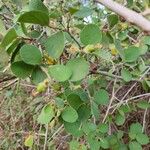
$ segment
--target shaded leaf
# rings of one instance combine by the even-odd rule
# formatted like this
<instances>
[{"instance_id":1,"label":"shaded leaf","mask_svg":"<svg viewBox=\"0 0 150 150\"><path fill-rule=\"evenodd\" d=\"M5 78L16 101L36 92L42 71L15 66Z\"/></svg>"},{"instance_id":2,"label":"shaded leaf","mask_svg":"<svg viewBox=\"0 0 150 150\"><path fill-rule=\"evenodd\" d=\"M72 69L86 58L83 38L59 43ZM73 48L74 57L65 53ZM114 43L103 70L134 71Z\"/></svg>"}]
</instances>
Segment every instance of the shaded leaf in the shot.
<instances>
[{"instance_id":1,"label":"shaded leaf","mask_svg":"<svg viewBox=\"0 0 150 150\"><path fill-rule=\"evenodd\" d=\"M67 80L69 80L70 76L71 78L72 73L69 67L62 65L52 65L49 69L49 71L48 71L51 77L55 79L56 81L63 82Z\"/></svg>"},{"instance_id":2,"label":"shaded leaf","mask_svg":"<svg viewBox=\"0 0 150 150\"><path fill-rule=\"evenodd\" d=\"M27 45L27 44L23 46L22 46L20 50L20 55L23 61L28 64L32 65L36 65L41 63L42 61L42 56L41 52L36 46L32 45Z\"/></svg>"},{"instance_id":3,"label":"shaded leaf","mask_svg":"<svg viewBox=\"0 0 150 150\"><path fill-rule=\"evenodd\" d=\"M85 59L80 57L81 58L77 58L71 59L67 62L66 66L69 67L72 72L72 75L70 79L72 81L78 81L84 78L86 78L84 77L88 74L89 70L89 64Z\"/></svg>"},{"instance_id":4,"label":"shaded leaf","mask_svg":"<svg viewBox=\"0 0 150 150\"><path fill-rule=\"evenodd\" d=\"M80 34L80 38L81 42L85 45L96 44L100 42L101 42L102 36L102 35L98 26L94 24L90 24L86 26L83 28L83 29Z\"/></svg>"},{"instance_id":5,"label":"shaded leaf","mask_svg":"<svg viewBox=\"0 0 150 150\"><path fill-rule=\"evenodd\" d=\"M74 108L67 106L69 107L66 107L63 111L61 115L64 121L71 123L76 122L76 121L78 118L78 114L75 109L72 109Z\"/></svg>"},{"instance_id":6,"label":"shaded leaf","mask_svg":"<svg viewBox=\"0 0 150 150\"><path fill-rule=\"evenodd\" d=\"M51 36L47 39L46 40L45 44L46 50L51 57L56 59L60 57L64 49L65 43L64 33L62 32L57 32L57 33Z\"/></svg>"}]
</instances>

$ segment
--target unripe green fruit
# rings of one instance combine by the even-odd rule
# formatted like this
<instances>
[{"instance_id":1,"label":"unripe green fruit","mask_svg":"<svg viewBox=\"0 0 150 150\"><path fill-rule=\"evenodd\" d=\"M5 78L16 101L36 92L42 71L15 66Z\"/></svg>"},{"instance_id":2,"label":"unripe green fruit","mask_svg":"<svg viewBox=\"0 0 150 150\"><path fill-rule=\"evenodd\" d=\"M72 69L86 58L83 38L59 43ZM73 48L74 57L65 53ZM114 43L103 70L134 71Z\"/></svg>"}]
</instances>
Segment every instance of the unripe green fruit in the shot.
<instances>
[{"instance_id":1,"label":"unripe green fruit","mask_svg":"<svg viewBox=\"0 0 150 150\"><path fill-rule=\"evenodd\" d=\"M42 83L39 83L37 87L37 91L40 93L44 92L46 90L46 86L45 83L41 82Z\"/></svg>"}]
</instances>

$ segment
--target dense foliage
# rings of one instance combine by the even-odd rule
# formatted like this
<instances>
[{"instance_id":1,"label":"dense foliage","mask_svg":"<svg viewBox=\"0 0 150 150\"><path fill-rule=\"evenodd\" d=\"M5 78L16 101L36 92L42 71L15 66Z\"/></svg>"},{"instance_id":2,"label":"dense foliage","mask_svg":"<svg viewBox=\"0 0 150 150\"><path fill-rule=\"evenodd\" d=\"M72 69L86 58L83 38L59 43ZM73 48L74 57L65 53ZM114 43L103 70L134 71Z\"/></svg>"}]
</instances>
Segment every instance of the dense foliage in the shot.
<instances>
[{"instance_id":1,"label":"dense foliage","mask_svg":"<svg viewBox=\"0 0 150 150\"><path fill-rule=\"evenodd\" d=\"M0 60L0 68L1 74L11 74L14 80L18 82L18 86L22 82L31 83L35 85L30 94L35 101L40 97L42 101L35 103L32 119L38 126L36 130L40 134L45 133L40 142L37 139L37 135L31 127L24 130L29 133L23 137L24 141L24 146L35 149L57 149L59 141L56 140L57 134L67 135L66 142L69 146L69 150L84 150L88 149L93 150L105 149L120 150L142 150L142 146L149 149L150 122L147 118L150 106L150 37L144 33L137 27L127 22L122 18L101 5L91 1L86 2L72 1L74 0L50 1L32 0L28 2L27 0L2 0L0 3ZM149 6L149 0L137 1L127 0L125 6L140 13ZM2 149L12 148L3 142ZM60 145L59 149L64 149ZM118 2L123 4L122 0Z\"/></svg>"}]
</instances>

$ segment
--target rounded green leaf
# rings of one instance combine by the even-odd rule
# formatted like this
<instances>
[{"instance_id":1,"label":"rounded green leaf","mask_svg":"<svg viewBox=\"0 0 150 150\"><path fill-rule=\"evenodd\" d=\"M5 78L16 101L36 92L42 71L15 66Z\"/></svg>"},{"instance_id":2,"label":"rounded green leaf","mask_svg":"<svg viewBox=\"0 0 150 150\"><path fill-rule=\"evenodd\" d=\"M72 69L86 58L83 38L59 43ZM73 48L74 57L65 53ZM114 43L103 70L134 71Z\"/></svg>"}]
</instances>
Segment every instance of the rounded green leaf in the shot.
<instances>
[{"instance_id":1,"label":"rounded green leaf","mask_svg":"<svg viewBox=\"0 0 150 150\"><path fill-rule=\"evenodd\" d=\"M132 150L142 150L142 146L137 142L133 141L134 142L130 142L129 145L129 149Z\"/></svg>"},{"instance_id":2,"label":"rounded green leaf","mask_svg":"<svg viewBox=\"0 0 150 150\"><path fill-rule=\"evenodd\" d=\"M106 90L102 89L100 89L100 90L95 92L94 95L94 99L97 104L106 105L109 103L109 94Z\"/></svg>"},{"instance_id":3,"label":"rounded green leaf","mask_svg":"<svg viewBox=\"0 0 150 150\"><path fill-rule=\"evenodd\" d=\"M109 129L109 125L104 123L102 123L98 126L98 130L102 133L107 133Z\"/></svg>"},{"instance_id":4,"label":"rounded green leaf","mask_svg":"<svg viewBox=\"0 0 150 150\"><path fill-rule=\"evenodd\" d=\"M124 58L125 62L130 62L128 63L136 61L140 55L140 49L138 47L132 46L124 50Z\"/></svg>"},{"instance_id":5,"label":"rounded green leaf","mask_svg":"<svg viewBox=\"0 0 150 150\"><path fill-rule=\"evenodd\" d=\"M41 63L42 59L42 55L40 51L36 46L32 45L27 45L27 44L23 46L22 46L20 50L20 55L22 59L25 63L33 65L37 65Z\"/></svg>"},{"instance_id":6,"label":"rounded green leaf","mask_svg":"<svg viewBox=\"0 0 150 150\"><path fill-rule=\"evenodd\" d=\"M24 23L28 23L37 24L44 26L48 26L49 24L49 17L47 13L40 11L28 11L30 12L26 12L19 16L21 17L18 18L18 22Z\"/></svg>"},{"instance_id":7,"label":"rounded green leaf","mask_svg":"<svg viewBox=\"0 0 150 150\"><path fill-rule=\"evenodd\" d=\"M67 132L71 134L75 137L81 137L83 134L83 132L80 128L80 123L81 122L77 121L73 123L65 122L64 123L64 127Z\"/></svg>"},{"instance_id":8,"label":"rounded green leaf","mask_svg":"<svg viewBox=\"0 0 150 150\"><path fill-rule=\"evenodd\" d=\"M102 35L100 31L98 26L94 24L90 24L86 26L85 26L83 30L82 30L80 34L80 38L81 42L85 45L95 44L101 42Z\"/></svg>"},{"instance_id":9,"label":"rounded green leaf","mask_svg":"<svg viewBox=\"0 0 150 150\"><path fill-rule=\"evenodd\" d=\"M130 132L135 134L142 133L142 125L139 123L135 123L131 124L130 128Z\"/></svg>"},{"instance_id":10,"label":"rounded green leaf","mask_svg":"<svg viewBox=\"0 0 150 150\"><path fill-rule=\"evenodd\" d=\"M137 134L136 139L141 145L144 145L149 144L149 137L145 134L139 133L141 134Z\"/></svg>"},{"instance_id":11,"label":"rounded green leaf","mask_svg":"<svg viewBox=\"0 0 150 150\"><path fill-rule=\"evenodd\" d=\"M43 70L39 67L36 67L33 71L31 77L31 79L34 84L38 84L44 81L44 79L48 78L47 77L46 73L42 71Z\"/></svg>"},{"instance_id":12,"label":"rounded green leaf","mask_svg":"<svg viewBox=\"0 0 150 150\"><path fill-rule=\"evenodd\" d=\"M82 122L86 121L87 120L88 120L91 115L91 110L89 106L85 105L81 105L78 110L77 113L78 111L79 120Z\"/></svg>"},{"instance_id":13,"label":"rounded green leaf","mask_svg":"<svg viewBox=\"0 0 150 150\"><path fill-rule=\"evenodd\" d=\"M128 82L132 80L132 75L128 70L124 69L121 70L121 75L124 81Z\"/></svg>"},{"instance_id":14,"label":"rounded green leaf","mask_svg":"<svg viewBox=\"0 0 150 150\"><path fill-rule=\"evenodd\" d=\"M67 80L69 80L70 76L71 78L72 73L70 69L69 68L69 67L62 65L54 65L50 67L48 73L49 71L50 76L56 80L56 81L63 82Z\"/></svg>"},{"instance_id":15,"label":"rounded green leaf","mask_svg":"<svg viewBox=\"0 0 150 150\"><path fill-rule=\"evenodd\" d=\"M14 74L18 77L23 79L30 76L32 72L33 68L33 66L27 64L21 61L16 62L12 63L11 68L11 69L13 73Z\"/></svg>"},{"instance_id":16,"label":"rounded green leaf","mask_svg":"<svg viewBox=\"0 0 150 150\"><path fill-rule=\"evenodd\" d=\"M114 14L110 14L110 16L109 14L107 18L109 25L109 27L112 28L117 24L119 20L118 16Z\"/></svg>"},{"instance_id":17,"label":"rounded green leaf","mask_svg":"<svg viewBox=\"0 0 150 150\"><path fill-rule=\"evenodd\" d=\"M145 109L150 108L150 103L146 101L141 101L137 103L137 107L142 108L140 109Z\"/></svg>"},{"instance_id":18,"label":"rounded green leaf","mask_svg":"<svg viewBox=\"0 0 150 150\"><path fill-rule=\"evenodd\" d=\"M108 149L110 147L109 142L106 138L102 138L100 142L100 146L104 149Z\"/></svg>"},{"instance_id":19,"label":"rounded green leaf","mask_svg":"<svg viewBox=\"0 0 150 150\"><path fill-rule=\"evenodd\" d=\"M119 126L123 125L125 121L125 116L118 113L117 115L116 113L115 119L115 123Z\"/></svg>"},{"instance_id":20,"label":"rounded green leaf","mask_svg":"<svg viewBox=\"0 0 150 150\"><path fill-rule=\"evenodd\" d=\"M65 46L65 42L64 33L62 32L58 32L54 34L48 38L46 40L45 44L46 50L51 57L55 59L59 58L63 52Z\"/></svg>"},{"instance_id":21,"label":"rounded green leaf","mask_svg":"<svg viewBox=\"0 0 150 150\"><path fill-rule=\"evenodd\" d=\"M91 107L91 113L96 119L100 119L99 118L100 113L98 105L94 102L92 102Z\"/></svg>"},{"instance_id":22,"label":"rounded green leaf","mask_svg":"<svg viewBox=\"0 0 150 150\"><path fill-rule=\"evenodd\" d=\"M79 81L84 78L86 78L84 77L88 74L89 70L89 63L83 58L75 58L70 60L69 60L66 65L68 67L69 67L72 72L72 76L71 76L70 80L76 82L74 81Z\"/></svg>"},{"instance_id":23,"label":"rounded green leaf","mask_svg":"<svg viewBox=\"0 0 150 150\"><path fill-rule=\"evenodd\" d=\"M17 38L17 34L14 28L12 28L8 30L2 41L0 46L5 48L6 47L10 44L12 44L10 43L14 41L13 40Z\"/></svg>"},{"instance_id":24,"label":"rounded green leaf","mask_svg":"<svg viewBox=\"0 0 150 150\"><path fill-rule=\"evenodd\" d=\"M44 12L48 14L49 13L48 9L43 3L41 0L30 0L29 5L29 10L31 11L35 10L36 11L40 11Z\"/></svg>"},{"instance_id":25,"label":"rounded green leaf","mask_svg":"<svg viewBox=\"0 0 150 150\"><path fill-rule=\"evenodd\" d=\"M95 126L97 125L91 122L84 122L82 126L83 133L84 131L87 135L91 132L97 131L96 130L97 126Z\"/></svg>"},{"instance_id":26,"label":"rounded green leaf","mask_svg":"<svg viewBox=\"0 0 150 150\"><path fill-rule=\"evenodd\" d=\"M67 106L69 107L66 107L62 113L62 115L61 115L64 121L71 123L75 122L78 118L78 114L75 109L72 109L74 108Z\"/></svg>"},{"instance_id":27,"label":"rounded green leaf","mask_svg":"<svg viewBox=\"0 0 150 150\"><path fill-rule=\"evenodd\" d=\"M73 93L67 96L67 100L70 106L77 110L81 105L83 102L80 97L79 95Z\"/></svg>"},{"instance_id":28,"label":"rounded green leaf","mask_svg":"<svg viewBox=\"0 0 150 150\"><path fill-rule=\"evenodd\" d=\"M50 104L46 104L48 105L44 106L39 116L38 117L38 123L43 124L48 124L52 119L55 115L53 108Z\"/></svg>"},{"instance_id":29,"label":"rounded green leaf","mask_svg":"<svg viewBox=\"0 0 150 150\"><path fill-rule=\"evenodd\" d=\"M81 8L76 12L74 14L75 17L82 18L90 16L92 13L92 9L91 9L87 7L83 7Z\"/></svg>"}]
</instances>

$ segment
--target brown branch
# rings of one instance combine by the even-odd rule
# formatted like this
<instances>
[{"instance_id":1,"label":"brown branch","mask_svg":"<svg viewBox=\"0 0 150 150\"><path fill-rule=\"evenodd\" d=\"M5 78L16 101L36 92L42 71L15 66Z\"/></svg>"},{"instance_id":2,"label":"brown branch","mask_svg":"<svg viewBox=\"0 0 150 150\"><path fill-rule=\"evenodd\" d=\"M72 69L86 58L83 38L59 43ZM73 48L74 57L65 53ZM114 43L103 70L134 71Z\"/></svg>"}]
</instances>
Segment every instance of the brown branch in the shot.
<instances>
[{"instance_id":1,"label":"brown branch","mask_svg":"<svg viewBox=\"0 0 150 150\"><path fill-rule=\"evenodd\" d=\"M96 0L97 3L100 3L114 12L121 16L125 18L126 20L127 21L136 25L139 27L148 34L150 35L150 21L144 17L143 18L142 14L140 14L134 11L129 9L118 3L112 0Z\"/></svg>"}]
</instances>

